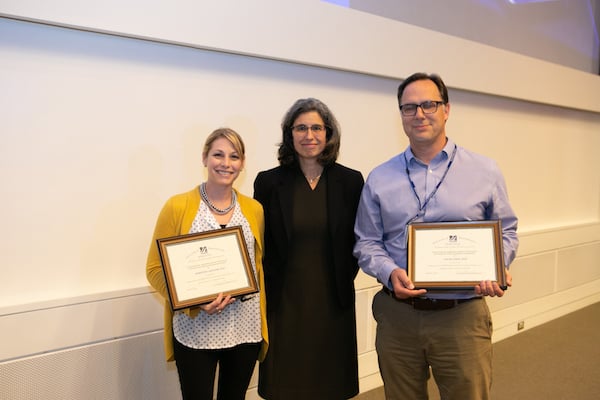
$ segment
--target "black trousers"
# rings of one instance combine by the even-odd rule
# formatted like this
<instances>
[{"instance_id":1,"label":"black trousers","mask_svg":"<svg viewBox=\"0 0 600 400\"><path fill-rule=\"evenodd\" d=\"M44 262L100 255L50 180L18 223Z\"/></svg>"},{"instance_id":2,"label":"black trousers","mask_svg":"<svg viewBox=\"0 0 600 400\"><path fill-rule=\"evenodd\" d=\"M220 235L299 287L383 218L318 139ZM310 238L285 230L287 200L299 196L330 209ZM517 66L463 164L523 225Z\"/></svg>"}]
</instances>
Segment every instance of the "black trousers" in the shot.
<instances>
[{"instance_id":1,"label":"black trousers","mask_svg":"<svg viewBox=\"0 0 600 400\"><path fill-rule=\"evenodd\" d=\"M249 343L236 346L232 348L212 350L194 349L187 347L180 343L174 337L174 352L182 394L184 400L212 400L217 364L219 368L219 376L217 390L217 400L244 400L246 393L257 359L261 343Z\"/></svg>"}]
</instances>

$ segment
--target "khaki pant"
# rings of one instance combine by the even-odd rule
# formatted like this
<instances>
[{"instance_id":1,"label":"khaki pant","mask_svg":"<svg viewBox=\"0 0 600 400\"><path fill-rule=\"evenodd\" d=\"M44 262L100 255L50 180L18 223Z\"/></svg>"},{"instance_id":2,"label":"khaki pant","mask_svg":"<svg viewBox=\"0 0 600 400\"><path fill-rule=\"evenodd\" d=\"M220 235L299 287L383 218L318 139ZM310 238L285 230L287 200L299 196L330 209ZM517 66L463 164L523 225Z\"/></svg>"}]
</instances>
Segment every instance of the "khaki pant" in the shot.
<instances>
[{"instance_id":1,"label":"khaki pant","mask_svg":"<svg viewBox=\"0 0 600 400\"><path fill-rule=\"evenodd\" d=\"M492 374L492 346L491 342L492 328L491 316L485 300L479 299L460 304L451 309L427 311L416 310L409 305L399 302L381 291L375 295L372 308L377 325L376 347L380 370L383 380L386 400L428 400L427 387L430 367L440 391L441 400L485 400L490 398L490 393Z\"/></svg>"}]
</instances>

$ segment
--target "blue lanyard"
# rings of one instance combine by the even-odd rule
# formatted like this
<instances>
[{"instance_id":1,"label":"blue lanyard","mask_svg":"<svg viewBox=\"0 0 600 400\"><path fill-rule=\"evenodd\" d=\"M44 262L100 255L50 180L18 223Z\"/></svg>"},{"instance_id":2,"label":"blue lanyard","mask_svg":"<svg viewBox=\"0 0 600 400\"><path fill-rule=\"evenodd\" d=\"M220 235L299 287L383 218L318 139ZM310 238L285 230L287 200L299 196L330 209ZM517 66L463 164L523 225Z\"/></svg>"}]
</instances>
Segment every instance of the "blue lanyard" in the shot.
<instances>
[{"instance_id":1,"label":"blue lanyard","mask_svg":"<svg viewBox=\"0 0 600 400\"><path fill-rule=\"evenodd\" d=\"M417 193L415 184L411 178L410 173L408 166L408 161L406 156L406 152L404 152L406 174L411 186L413 193L419 204L419 210L416 216L412 218L409 222L410 223L420 216L427 206L430 200L434 196L445 179L452 164L454 160L455 155L457 151L457 147L456 143L451 155L450 160L442 177L434 189L430 194L425 200L422 204L421 200Z\"/></svg>"}]
</instances>

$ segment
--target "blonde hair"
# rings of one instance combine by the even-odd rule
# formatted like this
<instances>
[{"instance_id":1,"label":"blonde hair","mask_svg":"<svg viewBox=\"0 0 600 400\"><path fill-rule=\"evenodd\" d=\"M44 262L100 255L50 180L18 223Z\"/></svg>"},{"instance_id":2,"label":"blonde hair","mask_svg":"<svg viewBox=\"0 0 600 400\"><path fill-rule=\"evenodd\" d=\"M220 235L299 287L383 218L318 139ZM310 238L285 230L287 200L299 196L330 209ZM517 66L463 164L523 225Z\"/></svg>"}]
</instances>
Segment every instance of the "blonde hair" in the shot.
<instances>
[{"instance_id":1,"label":"blonde hair","mask_svg":"<svg viewBox=\"0 0 600 400\"><path fill-rule=\"evenodd\" d=\"M215 141L220 138L224 138L231 142L235 150L243 162L245 159L245 146L243 141L241 137L237 132L232 129L228 128L218 128L209 135L206 140L204 146L202 155L203 159L206 158L211 147L214 142Z\"/></svg>"}]
</instances>

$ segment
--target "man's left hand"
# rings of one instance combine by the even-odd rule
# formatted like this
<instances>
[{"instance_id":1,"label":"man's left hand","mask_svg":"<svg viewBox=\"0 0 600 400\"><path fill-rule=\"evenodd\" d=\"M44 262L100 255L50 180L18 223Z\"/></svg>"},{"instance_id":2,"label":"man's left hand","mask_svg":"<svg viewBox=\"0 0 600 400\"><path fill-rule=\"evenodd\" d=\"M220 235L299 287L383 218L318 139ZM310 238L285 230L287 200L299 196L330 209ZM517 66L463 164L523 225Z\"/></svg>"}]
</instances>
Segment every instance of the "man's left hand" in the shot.
<instances>
[{"instance_id":1,"label":"man's left hand","mask_svg":"<svg viewBox=\"0 0 600 400\"><path fill-rule=\"evenodd\" d=\"M485 296L489 296L493 297L495 296L502 297L506 291L500 287L496 281L481 281L479 285L475 286L474 290L476 294ZM505 269L506 279L507 286L512 286L512 277L508 269Z\"/></svg>"}]
</instances>

